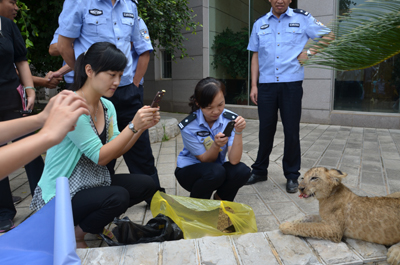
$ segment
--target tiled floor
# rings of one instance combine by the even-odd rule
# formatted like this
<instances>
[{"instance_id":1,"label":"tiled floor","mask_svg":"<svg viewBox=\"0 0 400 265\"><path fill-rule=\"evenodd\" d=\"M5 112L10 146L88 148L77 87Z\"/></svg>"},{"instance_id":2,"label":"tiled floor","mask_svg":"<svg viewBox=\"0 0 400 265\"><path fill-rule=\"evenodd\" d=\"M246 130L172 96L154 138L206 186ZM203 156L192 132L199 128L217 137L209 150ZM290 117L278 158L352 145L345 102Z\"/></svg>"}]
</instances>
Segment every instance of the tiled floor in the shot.
<instances>
[{"instance_id":1,"label":"tiled floor","mask_svg":"<svg viewBox=\"0 0 400 265\"><path fill-rule=\"evenodd\" d=\"M400 179L397 174L400 170L400 130L349 127L301 123L300 128L302 159L302 174L312 166L324 166L330 168L338 168L349 175L343 182L348 186L358 195L381 196L400 190ZM278 123L277 131L275 135L274 148L270 157L269 180L249 186L244 186L236 197L236 201L250 205L255 213L259 232L268 232L276 230L281 222L298 219L306 214L316 214L318 210L318 202L306 203L295 194L289 194L285 192L285 180L282 170L282 162L284 139L282 124ZM180 135L165 142L151 144L162 186L171 194L183 196L188 196L188 192L183 189L177 182L174 176L176 158L183 147ZM10 175L10 182L14 195L22 196L24 200L17 205L17 215L14 220L17 225L33 213L28 208L31 198L25 172L22 168ZM241 161L250 166L256 158L258 146L258 120L247 120L247 127L243 134L244 149ZM144 202L129 209L126 213L132 221L142 224L146 223L152 217L150 211ZM127 168L123 160L118 159L116 173L128 173ZM186 114L162 113L162 118L174 117L179 121L184 118ZM86 237L90 242L90 247L102 246L102 242L89 235Z\"/></svg>"}]
</instances>

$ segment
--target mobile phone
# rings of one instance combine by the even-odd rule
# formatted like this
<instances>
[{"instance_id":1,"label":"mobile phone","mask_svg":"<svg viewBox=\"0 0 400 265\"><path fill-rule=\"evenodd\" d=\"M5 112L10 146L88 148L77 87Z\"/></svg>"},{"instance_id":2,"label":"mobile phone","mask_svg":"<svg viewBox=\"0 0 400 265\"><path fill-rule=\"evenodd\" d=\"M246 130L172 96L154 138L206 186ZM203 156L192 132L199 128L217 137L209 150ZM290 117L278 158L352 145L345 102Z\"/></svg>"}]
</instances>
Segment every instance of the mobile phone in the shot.
<instances>
[{"instance_id":1,"label":"mobile phone","mask_svg":"<svg viewBox=\"0 0 400 265\"><path fill-rule=\"evenodd\" d=\"M225 136L226 137L230 137L233 130L234 129L235 121L229 121L225 128L223 133Z\"/></svg>"},{"instance_id":2,"label":"mobile phone","mask_svg":"<svg viewBox=\"0 0 400 265\"><path fill-rule=\"evenodd\" d=\"M153 101L150 106L152 107L150 108L154 108L158 107L160 102L166 91L164 90L160 91L158 91Z\"/></svg>"}]
</instances>

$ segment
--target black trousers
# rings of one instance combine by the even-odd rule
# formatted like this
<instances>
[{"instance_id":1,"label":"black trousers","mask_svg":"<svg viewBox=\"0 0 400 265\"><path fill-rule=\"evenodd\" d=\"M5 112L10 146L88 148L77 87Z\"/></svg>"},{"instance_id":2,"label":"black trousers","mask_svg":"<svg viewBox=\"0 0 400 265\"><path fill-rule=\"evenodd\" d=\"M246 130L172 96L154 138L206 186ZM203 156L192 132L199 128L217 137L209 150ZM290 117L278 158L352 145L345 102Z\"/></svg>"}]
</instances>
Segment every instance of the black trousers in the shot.
<instances>
[{"instance_id":1,"label":"black trousers","mask_svg":"<svg viewBox=\"0 0 400 265\"><path fill-rule=\"evenodd\" d=\"M15 217L16 213L16 209L13 203L9 180L8 177L0 181L0 220L11 220ZM42 157L38 155L38 157L26 165L25 164L25 169L28 179L30 187L31 192L32 196L36 187L41 177L44 167L44 163ZM11 110L9 111L0 111L0 121L5 121L14 119L21 118L21 114L16 111ZM16 141L20 140L28 136L34 134L32 133L15 140ZM21 156L25 155L21 153Z\"/></svg>"},{"instance_id":2,"label":"black trousers","mask_svg":"<svg viewBox=\"0 0 400 265\"><path fill-rule=\"evenodd\" d=\"M84 232L96 234L102 232L104 227L111 222L117 217L126 211L130 207L150 197L152 197L156 190L156 186L154 182L149 176L133 174L119 174L112 176L112 186L105 186L87 189L78 192L72 199L72 206L74 225L79 225Z\"/></svg>"},{"instance_id":3,"label":"black trousers","mask_svg":"<svg viewBox=\"0 0 400 265\"><path fill-rule=\"evenodd\" d=\"M278 83L267 83L259 84L258 89L258 111L260 124L259 131L259 148L257 158L255 162L252 166L254 174L265 175L268 173L267 169L269 165L269 157L273 147L273 143L278 119L278 109L279 109L284 131L284 147L283 166L284 176L288 179L297 180L300 175L299 171L301 163L301 158L299 132L299 126L301 115L303 90L301 81L296 82Z\"/></svg>"},{"instance_id":4,"label":"black trousers","mask_svg":"<svg viewBox=\"0 0 400 265\"><path fill-rule=\"evenodd\" d=\"M222 165L215 163L200 163L181 168L176 168L175 175L180 185L186 190L190 192L190 197L204 199L209 199L215 190L221 199L229 201L233 201L239 189L246 183L250 176L250 168L241 162L233 166L230 162L226 162Z\"/></svg>"},{"instance_id":5,"label":"black trousers","mask_svg":"<svg viewBox=\"0 0 400 265\"><path fill-rule=\"evenodd\" d=\"M151 177L159 189L160 185L157 169L155 167L155 163L150 143L148 130L146 130L140 137L131 149L123 155L125 161L130 173L133 174L143 174ZM131 84L130 85L119 87L111 98L108 98L114 105L116 107L118 127L121 132L134 117L136 113L143 105L143 86L136 87L135 85ZM116 161L112 160L108 165L111 175L113 175Z\"/></svg>"}]
</instances>

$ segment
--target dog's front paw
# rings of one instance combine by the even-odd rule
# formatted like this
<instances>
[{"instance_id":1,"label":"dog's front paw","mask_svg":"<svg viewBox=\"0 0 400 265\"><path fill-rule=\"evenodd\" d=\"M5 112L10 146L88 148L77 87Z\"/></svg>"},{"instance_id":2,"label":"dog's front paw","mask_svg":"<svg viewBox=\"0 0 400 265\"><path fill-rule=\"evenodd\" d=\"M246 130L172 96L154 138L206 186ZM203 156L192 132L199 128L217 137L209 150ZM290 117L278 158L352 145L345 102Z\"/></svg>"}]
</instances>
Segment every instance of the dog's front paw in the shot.
<instances>
[{"instance_id":1,"label":"dog's front paw","mask_svg":"<svg viewBox=\"0 0 400 265\"><path fill-rule=\"evenodd\" d=\"M291 233L293 226L294 225L290 222L285 222L281 224L280 224L279 228L283 234L292 234L292 231Z\"/></svg>"},{"instance_id":2,"label":"dog's front paw","mask_svg":"<svg viewBox=\"0 0 400 265\"><path fill-rule=\"evenodd\" d=\"M393 245L393 246L389 248L389 250L387 254L387 262L391 265L399 265L400 263L400 247L397 243L397 245Z\"/></svg>"}]
</instances>

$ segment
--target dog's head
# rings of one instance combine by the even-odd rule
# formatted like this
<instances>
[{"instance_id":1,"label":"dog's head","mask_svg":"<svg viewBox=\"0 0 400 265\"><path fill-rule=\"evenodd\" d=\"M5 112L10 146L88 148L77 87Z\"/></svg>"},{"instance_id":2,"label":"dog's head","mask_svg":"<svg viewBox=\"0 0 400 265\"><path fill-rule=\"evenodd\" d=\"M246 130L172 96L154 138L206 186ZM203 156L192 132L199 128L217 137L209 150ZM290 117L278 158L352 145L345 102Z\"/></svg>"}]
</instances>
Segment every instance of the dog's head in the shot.
<instances>
[{"instance_id":1,"label":"dog's head","mask_svg":"<svg viewBox=\"0 0 400 265\"><path fill-rule=\"evenodd\" d=\"M343 178L347 176L347 174L340 171L341 170L333 169L327 170L329 169L322 167L318 167L316 168L312 168L306 172L303 179L299 185L300 198L307 198L314 197L318 199L321 199L329 197L334 189L336 187L340 184Z\"/></svg>"}]
</instances>

